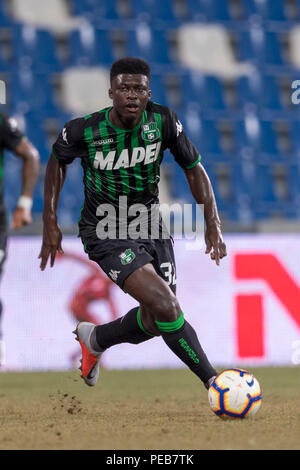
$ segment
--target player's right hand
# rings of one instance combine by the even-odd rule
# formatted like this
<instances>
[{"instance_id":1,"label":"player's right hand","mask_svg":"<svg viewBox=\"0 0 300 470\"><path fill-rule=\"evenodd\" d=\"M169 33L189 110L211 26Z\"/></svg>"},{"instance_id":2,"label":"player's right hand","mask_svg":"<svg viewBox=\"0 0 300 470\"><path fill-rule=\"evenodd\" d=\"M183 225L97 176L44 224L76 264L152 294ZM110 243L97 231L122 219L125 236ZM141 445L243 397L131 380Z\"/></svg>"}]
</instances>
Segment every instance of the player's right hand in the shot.
<instances>
[{"instance_id":1,"label":"player's right hand","mask_svg":"<svg viewBox=\"0 0 300 470\"><path fill-rule=\"evenodd\" d=\"M50 255L50 266L53 267L55 261L55 257L57 252L63 254L63 250L61 245L62 237L62 233L59 226L55 223L56 224L44 224L43 234L43 238L41 250L38 258L41 259L40 268L43 272L47 264Z\"/></svg>"}]
</instances>

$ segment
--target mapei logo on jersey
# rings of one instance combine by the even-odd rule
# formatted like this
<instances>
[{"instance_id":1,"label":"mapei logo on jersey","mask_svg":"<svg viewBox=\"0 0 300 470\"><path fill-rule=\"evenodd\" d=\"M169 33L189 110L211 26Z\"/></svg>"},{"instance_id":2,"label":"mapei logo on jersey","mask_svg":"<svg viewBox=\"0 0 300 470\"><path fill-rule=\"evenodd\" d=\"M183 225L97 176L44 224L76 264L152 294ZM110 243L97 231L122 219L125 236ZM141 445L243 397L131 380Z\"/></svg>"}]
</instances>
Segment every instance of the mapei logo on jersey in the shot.
<instances>
[{"instance_id":1,"label":"mapei logo on jersey","mask_svg":"<svg viewBox=\"0 0 300 470\"><path fill-rule=\"evenodd\" d=\"M148 122L150 123L143 124L142 127L142 136L143 140L148 142L152 142L160 137L160 132L158 128L157 127L157 123L155 122Z\"/></svg>"},{"instance_id":2,"label":"mapei logo on jersey","mask_svg":"<svg viewBox=\"0 0 300 470\"><path fill-rule=\"evenodd\" d=\"M161 142L156 143L152 144L145 147L134 147L131 152L126 148L121 151L120 155L118 155L116 150L112 150L106 153L101 151L97 151L95 155L93 164L96 169L105 170L116 170L121 168L125 168L134 167L135 165L143 162L146 165L151 163L155 161L158 157L160 152Z\"/></svg>"},{"instance_id":3,"label":"mapei logo on jersey","mask_svg":"<svg viewBox=\"0 0 300 470\"><path fill-rule=\"evenodd\" d=\"M126 265L130 263L134 260L136 256L132 250L130 249L126 249L125 252L121 253L119 256L123 265Z\"/></svg>"}]
</instances>

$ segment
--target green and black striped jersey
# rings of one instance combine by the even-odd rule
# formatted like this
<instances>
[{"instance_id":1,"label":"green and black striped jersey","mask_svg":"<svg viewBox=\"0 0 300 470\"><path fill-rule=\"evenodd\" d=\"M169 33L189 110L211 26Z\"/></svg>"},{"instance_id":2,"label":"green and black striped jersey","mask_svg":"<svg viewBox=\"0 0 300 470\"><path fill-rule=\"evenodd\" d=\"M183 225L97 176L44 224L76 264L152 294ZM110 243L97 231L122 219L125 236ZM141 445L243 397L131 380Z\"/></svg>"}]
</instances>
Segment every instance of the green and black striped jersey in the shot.
<instances>
[{"instance_id":1,"label":"green and black striped jersey","mask_svg":"<svg viewBox=\"0 0 300 470\"><path fill-rule=\"evenodd\" d=\"M13 118L6 115L0 112L0 209L1 213L5 210L4 201L4 150L6 149L14 152L16 148L21 141L24 137L18 128L17 121Z\"/></svg>"},{"instance_id":2,"label":"green and black striped jersey","mask_svg":"<svg viewBox=\"0 0 300 470\"><path fill-rule=\"evenodd\" d=\"M200 161L199 153L186 135L176 113L169 108L149 101L139 124L134 129L125 129L116 127L109 119L110 107L86 116L69 121L65 126L53 146L53 155L61 164L70 164L76 157L80 158L84 173L85 202L81 215L81 225L96 225L99 219L96 215L97 208L100 204L109 203L118 208L120 196L127 196L127 206L142 202L147 208L158 202L158 185L160 178L160 167L165 149L169 149L174 156L177 163L184 169L189 169Z\"/></svg>"}]
</instances>

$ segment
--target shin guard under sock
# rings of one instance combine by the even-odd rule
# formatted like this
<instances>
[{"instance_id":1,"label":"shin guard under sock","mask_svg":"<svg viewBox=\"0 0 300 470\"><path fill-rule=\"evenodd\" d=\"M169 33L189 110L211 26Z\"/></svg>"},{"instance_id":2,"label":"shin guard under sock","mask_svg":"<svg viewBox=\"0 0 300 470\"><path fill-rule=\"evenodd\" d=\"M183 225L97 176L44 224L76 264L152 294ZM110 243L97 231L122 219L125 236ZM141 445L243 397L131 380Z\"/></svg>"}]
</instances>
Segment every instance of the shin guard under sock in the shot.
<instances>
[{"instance_id":1,"label":"shin guard under sock","mask_svg":"<svg viewBox=\"0 0 300 470\"><path fill-rule=\"evenodd\" d=\"M162 322L154 321L161 332L163 339L167 345L201 380L205 385L209 379L217 374L216 370L213 367L208 360L201 346L196 333L192 326L184 319L184 318L182 313L175 322Z\"/></svg>"}]
</instances>

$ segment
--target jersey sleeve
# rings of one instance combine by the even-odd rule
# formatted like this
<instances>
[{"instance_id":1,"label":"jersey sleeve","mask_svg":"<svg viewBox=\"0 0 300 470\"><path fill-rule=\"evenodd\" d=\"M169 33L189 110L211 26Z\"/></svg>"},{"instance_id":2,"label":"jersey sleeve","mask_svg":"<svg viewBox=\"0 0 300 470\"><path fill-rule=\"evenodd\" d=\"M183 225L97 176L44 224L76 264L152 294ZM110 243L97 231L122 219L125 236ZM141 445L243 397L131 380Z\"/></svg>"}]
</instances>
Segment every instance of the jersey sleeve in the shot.
<instances>
[{"instance_id":1,"label":"jersey sleeve","mask_svg":"<svg viewBox=\"0 0 300 470\"><path fill-rule=\"evenodd\" d=\"M164 128L164 132L165 148L169 148L174 157L176 162L184 169L188 169L193 168L196 164L200 162L201 158L198 151L187 136L182 125L175 112L169 108L167 108L167 112L165 116Z\"/></svg>"},{"instance_id":2,"label":"jersey sleeve","mask_svg":"<svg viewBox=\"0 0 300 470\"><path fill-rule=\"evenodd\" d=\"M60 163L64 164L68 164L72 163L75 158L81 157L82 149L82 139L83 129L81 117L68 122L65 125L58 136L57 139L52 148L52 154L56 160Z\"/></svg>"},{"instance_id":3,"label":"jersey sleeve","mask_svg":"<svg viewBox=\"0 0 300 470\"><path fill-rule=\"evenodd\" d=\"M2 114L1 127L1 133L2 143L5 148L14 152L19 143L21 142L24 136L19 129L16 119L3 115Z\"/></svg>"}]
</instances>

